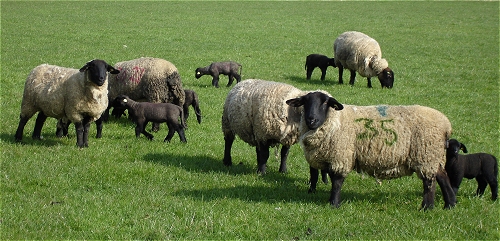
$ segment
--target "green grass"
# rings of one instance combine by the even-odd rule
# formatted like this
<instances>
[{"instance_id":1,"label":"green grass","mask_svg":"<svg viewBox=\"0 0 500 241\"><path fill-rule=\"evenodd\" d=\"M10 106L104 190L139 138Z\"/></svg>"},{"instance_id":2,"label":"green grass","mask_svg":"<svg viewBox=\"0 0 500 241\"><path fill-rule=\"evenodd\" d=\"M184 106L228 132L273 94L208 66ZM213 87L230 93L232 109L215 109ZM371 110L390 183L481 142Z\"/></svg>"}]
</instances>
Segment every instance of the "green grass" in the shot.
<instances>
[{"instance_id":1,"label":"green grass","mask_svg":"<svg viewBox=\"0 0 500 241\"><path fill-rule=\"evenodd\" d=\"M499 2L120 2L77 2L1 1L1 107L0 124L1 166L0 170L1 198L1 239L277 239L499 239L499 201L491 202L489 188L484 197L475 197L475 180L465 180L461 185L456 208L442 211L443 200L438 187L435 210L419 212L423 184L415 175L378 183L372 178L352 172L346 180L342 190L343 205L338 209L329 208L328 201L330 185L319 184L316 194L307 194L308 167L299 146L292 147L289 158L289 173L278 173L279 164L274 155L270 158L266 176L256 176L255 150L238 139L233 149L234 167L225 167L222 162L224 144L220 124L223 102L230 88L212 88L210 77L194 78L194 70L213 61L234 60L243 64L243 78L257 78L288 83L305 90L324 89L342 103L362 105L389 104L419 104L436 108L448 116L454 127L453 137L466 144L470 152L487 152L499 156ZM170 144L161 142L166 134L165 124L152 142L134 137L134 126L125 119L112 120L105 125L102 139L90 138L89 148L77 149L73 126L69 138L55 138L55 119L48 119L42 132L46 140L32 141L34 118L25 127L23 145L14 142L25 79L31 69L44 62L78 69L90 59L99 58L112 63L143 56L159 57L172 61L179 70L185 87L199 93L204 120L199 126L192 113L186 134L188 143L183 145L176 134ZM310 53L333 55L332 45L336 36L347 30L362 31L378 40L384 54L395 74L395 84L393 90L381 90L378 81L374 78L373 89L366 88L366 80L358 77L354 87L337 84L338 70L329 68L326 81L319 81L320 71L316 70L311 81L305 81L304 59ZM227 83L225 75L221 80L221 87Z\"/></svg>"}]
</instances>

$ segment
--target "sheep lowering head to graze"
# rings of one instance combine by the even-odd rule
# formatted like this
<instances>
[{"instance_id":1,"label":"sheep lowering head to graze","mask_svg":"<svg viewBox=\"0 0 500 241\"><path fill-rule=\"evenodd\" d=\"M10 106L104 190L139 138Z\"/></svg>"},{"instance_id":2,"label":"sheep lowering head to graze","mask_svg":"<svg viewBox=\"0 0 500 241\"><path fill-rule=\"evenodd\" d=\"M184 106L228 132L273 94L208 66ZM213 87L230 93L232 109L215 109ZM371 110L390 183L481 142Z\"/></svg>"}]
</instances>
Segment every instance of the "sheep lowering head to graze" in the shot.
<instances>
[{"instance_id":1,"label":"sheep lowering head to graze","mask_svg":"<svg viewBox=\"0 0 500 241\"><path fill-rule=\"evenodd\" d=\"M304 108L299 129L301 147L310 166L315 169L328 171L332 184L330 203L333 207L338 207L340 203L340 192L344 180L351 171L355 170L366 173L379 179L387 179L410 175L415 172L419 178L423 180L424 191L423 196L422 209L434 207L435 185L436 178L441 188L445 203L445 208L449 208L455 205L456 198L444 168L446 163L445 150L446 141L452 133L451 125L447 117L438 111L428 107L418 106L389 106L385 105L373 106L364 106L342 105L327 94L322 92L314 92L286 101L291 106ZM315 182L311 181L311 191L315 189ZM311 172L311 180L314 178Z\"/></svg>"},{"instance_id":2,"label":"sheep lowering head to graze","mask_svg":"<svg viewBox=\"0 0 500 241\"><path fill-rule=\"evenodd\" d=\"M241 64L233 61L228 61L226 62L212 62L209 66L197 68L195 72L195 76L198 80L202 75L210 75L213 77L212 84L214 86L219 89L219 74L228 75L229 81L227 87L231 86L235 77L238 84L241 79Z\"/></svg>"},{"instance_id":3,"label":"sheep lowering head to graze","mask_svg":"<svg viewBox=\"0 0 500 241\"><path fill-rule=\"evenodd\" d=\"M372 38L362 33L353 31L343 33L334 41L334 55L335 63L339 70L339 84L343 83L342 77L344 68L350 70L350 85L354 85L356 70L362 77L367 77L368 83L368 87L372 89L371 81L371 77L377 76L383 88L385 87L392 88L394 80L394 73L388 66L388 62L382 58L382 54L378 42Z\"/></svg>"},{"instance_id":4,"label":"sheep lowering head to graze","mask_svg":"<svg viewBox=\"0 0 500 241\"><path fill-rule=\"evenodd\" d=\"M81 69L66 68L47 64L40 65L33 69L26 80L21 108L20 121L15 136L16 141L21 141L23 136L23 131L27 122L35 113L39 112L32 137L34 139L42 139L41 130L47 117L51 117L60 119L65 123L73 122L75 124L77 140L77 146L81 148L88 146L88 134L90 123L100 118L101 115L108 105L108 72L115 74L120 72L102 60L92 60L84 65Z\"/></svg>"},{"instance_id":5,"label":"sheep lowering head to graze","mask_svg":"<svg viewBox=\"0 0 500 241\"><path fill-rule=\"evenodd\" d=\"M202 117L201 115L201 111L199 107L199 100L198 96L196 92L192 90L185 89L185 102L183 106L184 116L185 121L187 126L187 120L189 116L189 106L191 106L194 108L196 117L199 124L201 124Z\"/></svg>"},{"instance_id":6,"label":"sheep lowering head to graze","mask_svg":"<svg viewBox=\"0 0 500 241\"><path fill-rule=\"evenodd\" d=\"M287 99L294 98L306 93L288 84L280 83L269 81L249 79L236 84L229 92L224 103L222 121L222 129L224 136L225 144L223 164L227 166L232 165L231 149L236 135L242 140L252 146L256 147L257 156L258 172L264 174L266 169L266 165L269 155L269 147L274 146L282 145L281 152L281 164L279 170L281 172L286 172L286 161L290 147L298 141L298 127L300 120L300 109L288 106L285 102Z\"/></svg>"},{"instance_id":7,"label":"sheep lowering head to graze","mask_svg":"<svg viewBox=\"0 0 500 241\"><path fill-rule=\"evenodd\" d=\"M164 141L169 143L176 131L179 135L181 142L187 142L184 134L185 124L182 107L169 103L161 103L139 102L134 101L125 95L121 95L115 98L113 105L118 105L127 109L130 116L136 124L135 132L137 139L142 132L149 140L153 140L153 136L144 129L149 122L161 123L166 122L169 130L167 135L164 140Z\"/></svg>"},{"instance_id":8,"label":"sheep lowering head to graze","mask_svg":"<svg viewBox=\"0 0 500 241\"><path fill-rule=\"evenodd\" d=\"M326 73L328 66L336 67L335 61L334 58L328 58L327 56L318 54L311 54L306 57L305 68L307 73L306 74L306 79L310 81L314 68L319 67L322 72L321 79L321 80L325 80Z\"/></svg>"},{"instance_id":9,"label":"sheep lowering head to graze","mask_svg":"<svg viewBox=\"0 0 500 241\"><path fill-rule=\"evenodd\" d=\"M451 185L456 195L457 193L463 177L470 179L475 178L478 184L476 195L483 195L488 184L490 185L492 196L492 200L496 200L498 196L498 166L497 159L492 155L484 153L479 153L464 155L459 155L459 150L461 150L465 153L467 153L466 146L455 139L450 139L447 144L446 157L447 160L445 169L450 179Z\"/></svg>"}]
</instances>

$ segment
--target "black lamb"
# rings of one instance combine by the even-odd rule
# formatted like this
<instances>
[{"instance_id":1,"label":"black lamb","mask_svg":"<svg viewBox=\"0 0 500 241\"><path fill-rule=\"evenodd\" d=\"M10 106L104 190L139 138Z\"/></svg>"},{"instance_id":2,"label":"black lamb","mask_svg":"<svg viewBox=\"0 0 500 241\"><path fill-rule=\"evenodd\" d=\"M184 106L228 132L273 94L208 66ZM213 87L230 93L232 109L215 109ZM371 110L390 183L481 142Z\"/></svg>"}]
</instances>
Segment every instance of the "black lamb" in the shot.
<instances>
[{"instance_id":1,"label":"black lamb","mask_svg":"<svg viewBox=\"0 0 500 241\"><path fill-rule=\"evenodd\" d=\"M125 95L121 95L115 98L113 105L125 107L128 111L129 115L136 124L135 133L138 138L142 132L148 139L153 140L153 135L147 132L145 128L148 122L155 122L159 123L166 122L169 130L167 135L163 141L170 142L176 130L179 135L181 142L187 142L186 140L184 131L185 127L185 123L182 108L174 104L166 103L136 102Z\"/></svg>"},{"instance_id":2,"label":"black lamb","mask_svg":"<svg viewBox=\"0 0 500 241\"><path fill-rule=\"evenodd\" d=\"M318 67L322 70L321 80L325 80L326 73L328 66L337 67L335 63L334 58L328 58L327 56L318 54L311 54L306 57L306 59L305 68L307 72L306 76L307 80L310 80L314 69Z\"/></svg>"},{"instance_id":3,"label":"black lamb","mask_svg":"<svg viewBox=\"0 0 500 241\"><path fill-rule=\"evenodd\" d=\"M229 81L227 87L231 86L235 77L238 84L241 80L241 64L233 61L228 61L226 62L212 62L209 66L197 68L195 72L195 76L198 80L202 75L210 75L213 77L212 84L214 87L219 88L218 82L220 73L229 77Z\"/></svg>"},{"instance_id":4,"label":"black lamb","mask_svg":"<svg viewBox=\"0 0 500 241\"><path fill-rule=\"evenodd\" d=\"M457 153L461 150L465 153L468 153L465 145L454 139L450 139L447 144L445 169L450 179L451 185L456 195L457 193L461 182L464 177L470 179L475 178L478 184L476 195L483 195L487 185L489 184L492 194L492 200L496 200L498 195L498 182L497 178L498 174L498 168L497 159L492 155L484 153L478 153L466 155L461 155Z\"/></svg>"},{"instance_id":5,"label":"black lamb","mask_svg":"<svg viewBox=\"0 0 500 241\"><path fill-rule=\"evenodd\" d=\"M189 106L191 106L194 108L198 123L201 124L202 117L201 115L201 111L199 107L199 101L198 96L196 92L192 90L184 89L185 95L185 101L183 107L184 117L184 121L185 119L186 123L189 116Z\"/></svg>"}]
</instances>

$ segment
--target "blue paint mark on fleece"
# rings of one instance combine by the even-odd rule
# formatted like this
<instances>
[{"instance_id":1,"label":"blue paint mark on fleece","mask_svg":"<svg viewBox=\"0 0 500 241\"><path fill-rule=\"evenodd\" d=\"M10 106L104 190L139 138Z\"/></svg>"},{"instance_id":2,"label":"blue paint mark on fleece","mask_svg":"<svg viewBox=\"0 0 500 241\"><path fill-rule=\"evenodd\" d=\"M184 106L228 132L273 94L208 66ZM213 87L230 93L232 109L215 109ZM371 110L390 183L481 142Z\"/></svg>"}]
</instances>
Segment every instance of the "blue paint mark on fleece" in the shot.
<instances>
[{"instance_id":1,"label":"blue paint mark on fleece","mask_svg":"<svg viewBox=\"0 0 500 241\"><path fill-rule=\"evenodd\" d=\"M376 107L378 112L379 112L379 114L383 117L387 116L386 110L388 109L388 106L384 106L386 105L382 106L378 106Z\"/></svg>"}]
</instances>

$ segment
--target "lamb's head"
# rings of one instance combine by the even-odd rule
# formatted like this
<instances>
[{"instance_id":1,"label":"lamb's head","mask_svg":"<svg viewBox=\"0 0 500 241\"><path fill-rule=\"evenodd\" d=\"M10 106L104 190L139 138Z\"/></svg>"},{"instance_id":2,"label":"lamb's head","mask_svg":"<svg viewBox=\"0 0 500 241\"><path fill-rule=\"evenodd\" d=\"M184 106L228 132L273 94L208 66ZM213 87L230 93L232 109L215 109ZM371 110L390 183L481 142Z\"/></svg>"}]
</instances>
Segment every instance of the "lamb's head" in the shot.
<instances>
[{"instance_id":1,"label":"lamb's head","mask_svg":"<svg viewBox=\"0 0 500 241\"><path fill-rule=\"evenodd\" d=\"M83 72L87 71L88 76L89 80L99 86L102 86L105 82L107 78L107 72L109 72L113 74L118 74L120 70L117 70L112 66L106 63L105 61L96 59L88 62L78 71Z\"/></svg>"},{"instance_id":2,"label":"lamb's head","mask_svg":"<svg viewBox=\"0 0 500 241\"><path fill-rule=\"evenodd\" d=\"M125 108L129 105L126 104L131 100L128 96L124 95L118 95L113 101L112 105L115 109L115 107L121 108Z\"/></svg>"},{"instance_id":3,"label":"lamb's head","mask_svg":"<svg viewBox=\"0 0 500 241\"><path fill-rule=\"evenodd\" d=\"M311 130L314 130L321 126L325 121L330 107L336 110L343 110L343 105L333 98L326 94L322 92L311 92L307 94L297 98L291 99L286 101L287 104L293 107L298 107L303 106L304 110L304 119L308 128Z\"/></svg>"},{"instance_id":4,"label":"lamb's head","mask_svg":"<svg viewBox=\"0 0 500 241\"><path fill-rule=\"evenodd\" d=\"M447 160L451 160L450 159L458 156L459 150L461 150L465 153L467 153L467 151L466 146L455 139L451 139L447 141L446 146L446 152Z\"/></svg>"},{"instance_id":5,"label":"lamb's head","mask_svg":"<svg viewBox=\"0 0 500 241\"><path fill-rule=\"evenodd\" d=\"M202 73L202 69L204 68L199 67L201 68L197 68L195 72L195 76L197 80L198 79L205 74Z\"/></svg>"},{"instance_id":6,"label":"lamb's head","mask_svg":"<svg viewBox=\"0 0 500 241\"><path fill-rule=\"evenodd\" d=\"M334 58L329 58L328 61L328 66L331 66L335 68L336 67L337 67L335 63L335 62Z\"/></svg>"}]
</instances>

